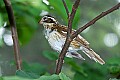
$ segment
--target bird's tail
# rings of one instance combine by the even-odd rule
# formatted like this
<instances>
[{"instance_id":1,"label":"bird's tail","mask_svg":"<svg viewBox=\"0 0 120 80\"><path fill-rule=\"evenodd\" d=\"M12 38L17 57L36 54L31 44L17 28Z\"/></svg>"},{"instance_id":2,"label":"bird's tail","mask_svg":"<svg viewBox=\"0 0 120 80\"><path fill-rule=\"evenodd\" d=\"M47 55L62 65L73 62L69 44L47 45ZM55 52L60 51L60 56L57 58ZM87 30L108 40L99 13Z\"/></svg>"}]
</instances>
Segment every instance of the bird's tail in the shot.
<instances>
[{"instance_id":1,"label":"bird's tail","mask_svg":"<svg viewBox=\"0 0 120 80\"><path fill-rule=\"evenodd\" d=\"M95 53L92 49L83 47L82 51L91 59L92 59L97 62L98 62L103 65L104 64L105 64L104 60L101 59L99 55Z\"/></svg>"}]
</instances>

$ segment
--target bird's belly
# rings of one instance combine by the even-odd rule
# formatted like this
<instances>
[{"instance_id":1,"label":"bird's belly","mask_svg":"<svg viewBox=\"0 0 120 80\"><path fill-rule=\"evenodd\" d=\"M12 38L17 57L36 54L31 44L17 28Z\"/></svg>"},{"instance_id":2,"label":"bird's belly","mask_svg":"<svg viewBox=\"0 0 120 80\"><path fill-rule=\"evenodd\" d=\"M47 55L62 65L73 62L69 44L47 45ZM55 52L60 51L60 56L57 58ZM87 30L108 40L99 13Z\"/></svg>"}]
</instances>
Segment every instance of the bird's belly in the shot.
<instances>
[{"instance_id":1,"label":"bird's belly","mask_svg":"<svg viewBox=\"0 0 120 80\"><path fill-rule=\"evenodd\" d=\"M61 52L62 49L65 42L66 38L61 35L61 34L56 31L52 31L54 32L49 33L48 32L45 36L49 43L51 47L55 50L59 52ZM70 44L70 48L69 46L68 51L76 51L80 50L80 47L76 48L75 45L74 47L72 43L73 43L73 42Z\"/></svg>"},{"instance_id":2,"label":"bird's belly","mask_svg":"<svg viewBox=\"0 0 120 80\"><path fill-rule=\"evenodd\" d=\"M61 52L63 46L65 41L65 39L62 35L55 31L49 34L49 36L48 41L51 47L55 50L59 52Z\"/></svg>"}]
</instances>

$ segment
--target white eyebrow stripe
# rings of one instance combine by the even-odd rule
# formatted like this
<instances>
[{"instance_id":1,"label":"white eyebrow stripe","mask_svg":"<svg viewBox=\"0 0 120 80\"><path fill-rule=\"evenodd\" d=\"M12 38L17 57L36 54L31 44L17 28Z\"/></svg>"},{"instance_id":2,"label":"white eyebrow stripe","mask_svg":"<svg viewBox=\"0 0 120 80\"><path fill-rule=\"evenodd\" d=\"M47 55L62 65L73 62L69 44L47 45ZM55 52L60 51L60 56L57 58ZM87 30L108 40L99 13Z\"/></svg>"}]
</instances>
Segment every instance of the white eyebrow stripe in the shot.
<instances>
[{"instance_id":1,"label":"white eyebrow stripe","mask_svg":"<svg viewBox=\"0 0 120 80\"><path fill-rule=\"evenodd\" d=\"M53 18L51 17L47 17L50 18L54 21L57 21Z\"/></svg>"}]
</instances>

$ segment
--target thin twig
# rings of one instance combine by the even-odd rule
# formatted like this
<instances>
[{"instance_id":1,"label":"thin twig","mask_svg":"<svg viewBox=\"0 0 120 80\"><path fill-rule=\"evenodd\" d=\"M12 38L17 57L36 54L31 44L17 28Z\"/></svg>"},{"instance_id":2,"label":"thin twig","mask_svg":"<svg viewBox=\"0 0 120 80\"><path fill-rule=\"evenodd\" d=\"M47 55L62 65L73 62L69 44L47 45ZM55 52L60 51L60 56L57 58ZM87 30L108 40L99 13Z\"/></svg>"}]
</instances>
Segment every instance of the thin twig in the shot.
<instances>
[{"instance_id":1,"label":"thin twig","mask_svg":"<svg viewBox=\"0 0 120 80\"><path fill-rule=\"evenodd\" d=\"M69 37L72 31L72 24L75 14L80 2L80 0L76 0L73 6L72 7L72 11L68 19L68 34L67 34Z\"/></svg>"},{"instance_id":2,"label":"thin twig","mask_svg":"<svg viewBox=\"0 0 120 80\"><path fill-rule=\"evenodd\" d=\"M68 17L69 19L69 11L67 6L65 0L62 0L63 3Z\"/></svg>"},{"instance_id":3,"label":"thin twig","mask_svg":"<svg viewBox=\"0 0 120 80\"><path fill-rule=\"evenodd\" d=\"M75 33L72 34L71 39L73 39L80 33L84 30L92 25L97 21L105 16L118 9L119 9L120 5L120 3L118 3L118 4L114 6L108 10L104 12L103 12L99 15L90 21L82 27L78 29Z\"/></svg>"},{"instance_id":4,"label":"thin twig","mask_svg":"<svg viewBox=\"0 0 120 80\"><path fill-rule=\"evenodd\" d=\"M11 27L12 37L14 45L13 44L14 48L14 53L15 57L16 65L17 70L21 70L21 65L20 54L19 56L20 53L19 46L17 33L16 24L14 16L13 11L10 0L3 0L7 11L10 24Z\"/></svg>"},{"instance_id":5,"label":"thin twig","mask_svg":"<svg viewBox=\"0 0 120 80\"><path fill-rule=\"evenodd\" d=\"M62 50L59 56L59 54L58 62L56 67L56 74L59 74L61 72L62 66L63 65L63 61L68 49L68 48L72 40L71 40L70 36L72 31L72 22L73 22L74 16L78 7L79 6L80 0L76 0L72 8L72 12L71 13L70 16L68 16L69 18L68 18L68 31L67 31L67 37L64 46L63 46ZM65 5L64 6L65 6ZM67 8L67 7L66 7ZM66 10L67 10L67 9ZM66 12L67 12L67 11Z\"/></svg>"}]
</instances>

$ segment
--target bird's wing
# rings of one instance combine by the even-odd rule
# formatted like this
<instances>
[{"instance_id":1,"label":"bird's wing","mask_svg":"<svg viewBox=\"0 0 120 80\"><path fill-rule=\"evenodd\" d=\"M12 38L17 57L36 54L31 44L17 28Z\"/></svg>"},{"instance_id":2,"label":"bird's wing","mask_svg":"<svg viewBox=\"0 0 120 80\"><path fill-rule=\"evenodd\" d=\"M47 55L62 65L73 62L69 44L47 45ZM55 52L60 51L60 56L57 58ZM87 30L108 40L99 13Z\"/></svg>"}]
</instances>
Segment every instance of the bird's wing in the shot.
<instances>
[{"instance_id":1,"label":"bird's wing","mask_svg":"<svg viewBox=\"0 0 120 80\"><path fill-rule=\"evenodd\" d=\"M75 40L86 46L89 46L89 42L82 37L83 36L78 35L75 39L77 39Z\"/></svg>"},{"instance_id":2,"label":"bird's wing","mask_svg":"<svg viewBox=\"0 0 120 80\"><path fill-rule=\"evenodd\" d=\"M54 25L54 28L56 28L58 32L62 35L66 37L67 33L67 28L69 28L63 25ZM80 44L85 46L89 46L89 42L88 44L87 40L85 40L82 36L78 35L73 41L75 40L75 41L80 43ZM76 30L72 30L72 33L76 32L74 31Z\"/></svg>"}]
</instances>

